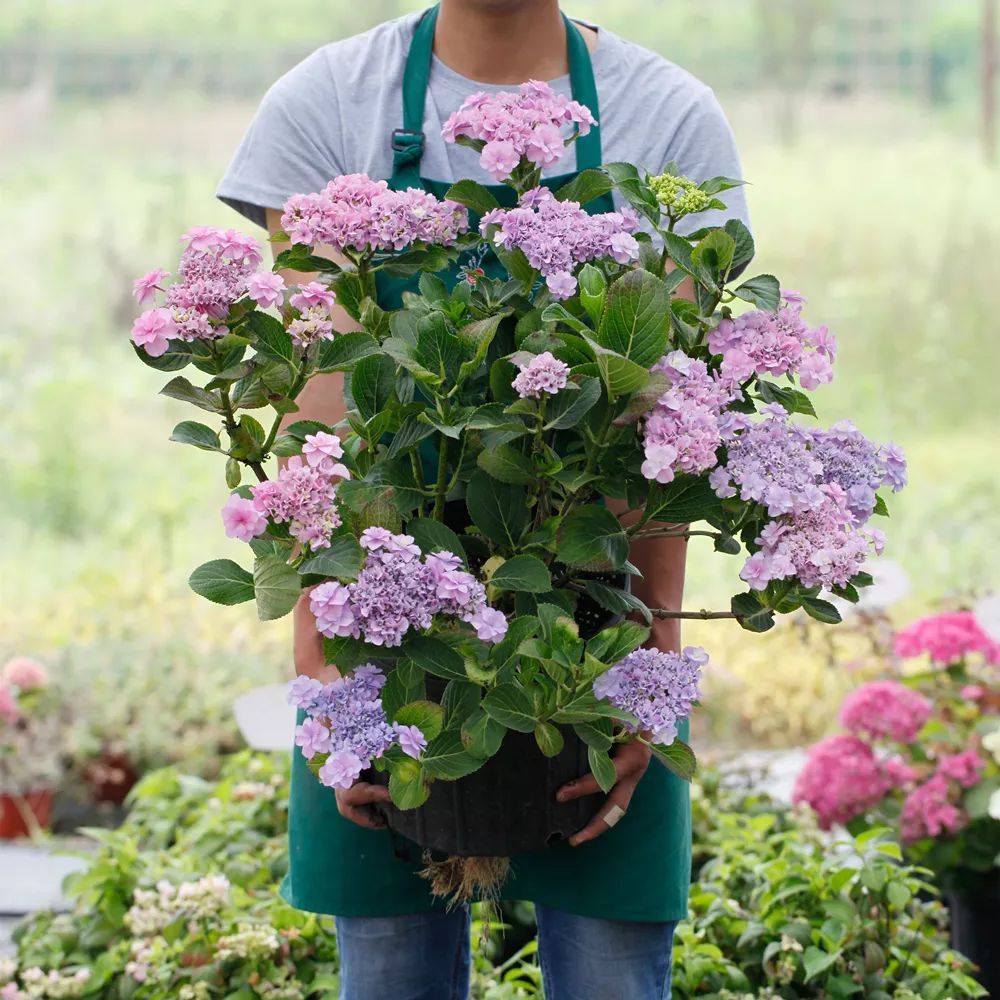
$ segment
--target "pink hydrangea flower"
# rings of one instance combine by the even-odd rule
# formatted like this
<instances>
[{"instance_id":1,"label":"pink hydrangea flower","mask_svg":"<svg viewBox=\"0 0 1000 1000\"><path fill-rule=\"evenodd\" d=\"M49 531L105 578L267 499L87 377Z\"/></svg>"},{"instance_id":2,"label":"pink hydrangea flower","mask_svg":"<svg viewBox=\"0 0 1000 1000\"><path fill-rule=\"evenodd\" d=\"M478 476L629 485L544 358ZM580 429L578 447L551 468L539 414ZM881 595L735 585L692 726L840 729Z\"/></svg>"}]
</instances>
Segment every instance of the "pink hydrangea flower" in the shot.
<instances>
[{"instance_id":1,"label":"pink hydrangea flower","mask_svg":"<svg viewBox=\"0 0 1000 1000\"><path fill-rule=\"evenodd\" d=\"M874 807L891 788L891 784L870 746L854 735L837 734L814 745L811 749L806 763L797 777L793 792L793 802L807 804L813 809L822 828L827 830L835 823L844 824Z\"/></svg>"},{"instance_id":2,"label":"pink hydrangea flower","mask_svg":"<svg viewBox=\"0 0 1000 1000\"><path fill-rule=\"evenodd\" d=\"M309 718L296 728L295 743L301 748L304 758L309 760L318 754L329 752L331 747L331 737L330 730L318 720Z\"/></svg>"},{"instance_id":3,"label":"pink hydrangea flower","mask_svg":"<svg viewBox=\"0 0 1000 1000\"><path fill-rule=\"evenodd\" d=\"M165 308L155 308L144 312L135 319L132 329L132 340L138 346L142 347L150 357L161 357L168 348L170 339L178 334L178 330L171 311Z\"/></svg>"},{"instance_id":4,"label":"pink hydrangea flower","mask_svg":"<svg viewBox=\"0 0 1000 1000\"><path fill-rule=\"evenodd\" d=\"M162 291L161 287L162 282L169 278L170 273L161 268L155 268L136 280L133 285L133 296L140 305L146 305L154 300L156 291Z\"/></svg>"},{"instance_id":5,"label":"pink hydrangea flower","mask_svg":"<svg viewBox=\"0 0 1000 1000\"><path fill-rule=\"evenodd\" d=\"M422 731L416 725L396 725L395 729L400 747L409 757L419 760L427 745L427 740Z\"/></svg>"},{"instance_id":6,"label":"pink hydrangea flower","mask_svg":"<svg viewBox=\"0 0 1000 1000\"><path fill-rule=\"evenodd\" d=\"M320 282L314 281L300 286L298 290L291 295L289 301L291 306L304 312L314 307L320 306L329 311L334 306L336 298L335 293Z\"/></svg>"},{"instance_id":7,"label":"pink hydrangea flower","mask_svg":"<svg viewBox=\"0 0 1000 1000\"><path fill-rule=\"evenodd\" d=\"M498 182L502 182L509 177L520 161L520 155L511 142L505 140L489 141L483 148L480 159L480 166Z\"/></svg>"},{"instance_id":8,"label":"pink hydrangea flower","mask_svg":"<svg viewBox=\"0 0 1000 1000\"><path fill-rule=\"evenodd\" d=\"M254 504L251 500L243 498L238 493L232 493L222 509L222 516L227 537L233 538L246 542L264 533L268 525L268 518Z\"/></svg>"},{"instance_id":9,"label":"pink hydrangea flower","mask_svg":"<svg viewBox=\"0 0 1000 1000\"><path fill-rule=\"evenodd\" d=\"M575 277L567 271L560 271L547 275L546 280L546 284L553 298L557 300L563 300L572 296L575 292L577 288L577 281Z\"/></svg>"},{"instance_id":10,"label":"pink hydrangea flower","mask_svg":"<svg viewBox=\"0 0 1000 1000\"><path fill-rule=\"evenodd\" d=\"M899 657L914 657L927 653L935 663L948 664L956 662L971 654L982 657L987 664L1000 664L1000 644L989 637L979 625L971 611L960 611L943 613L918 619L898 632L895 638L895 651Z\"/></svg>"},{"instance_id":11,"label":"pink hydrangea flower","mask_svg":"<svg viewBox=\"0 0 1000 1000\"><path fill-rule=\"evenodd\" d=\"M986 694L986 689L980 685L973 684L963 686L960 691L960 695L964 700L976 702L982 700Z\"/></svg>"},{"instance_id":12,"label":"pink hydrangea flower","mask_svg":"<svg viewBox=\"0 0 1000 1000\"><path fill-rule=\"evenodd\" d=\"M895 788L901 788L913 785L919 778L918 772L898 756L884 760L883 771L891 786Z\"/></svg>"},{"instance_id":13,"label":"pink hydrangea flower","mask_svg":"<svg viewBox=\"0 0 1000 1000\"><path fill-rule=\"evenodd\" d=\"M284 280L280 275L273 272L259 272L252 275L247 282L247 294L262 308L277 307L282 303L285 286Z\"/></svg>"},{"instance_id":14,"label":"pink hydrangea flower","mask_svg":"<svg viewBox=\"0 0 1000 1000\"><path fill-rule=\"evenodd\" d=\"M6 662L0 675L3 681L20 689L25 690L42 687L48 684L49 677L48 672L44 665L37 661L27 657L18 656L12 658Z\"/></svg>"},{"instance_id":15,"label":"pink hydrangea flower","mask_svg":"<svg viewBox=\"0 0 1000 1000\"><path fill-rule=\"evenodd\" d=\"M324 786L334 788L347 789L351 787L358 778L364 768L361 760L350 750L343 749L333 752L318 772L319 779Z\"/></svg>"},{"instance_id":16,"label":"pink hydrangea flower","mask_svg":"<svg viewBox=\"0 0 1000 1000\"><path fill-rule=\"evenodd\" d=\"M967 750L959 753L942 757L938 763L936 774L955 781L963 788L970 788L976 785L981 779L986 766L986 761L974 750Z\"/></svg>"},{"instance_id":17,"label":"pink hydrangea flower","mask_svg":"<svg viewBox=\"0 0 1000 1000\"><path fill-rule=\"evenodd\" d=\"M512 382L512 386L520 397L540 399L545 394L555 394L568 384L569 366L556 358L547 351L533 357L530 361L519 366L519 373Z\"/></svg>"},{"instance_id":18,"label":"pink hydrangea flower","mask_svg":"<svg viewBox=\"0 0 1000 1000\"><path fill-rule=\"evenodd\" d=\"M302 453L310 467L317 468L325 475L345 479L350 479L350 472L344 464L335 461L343 456L344 452L341 440L337 435L324 432L305 435Z\"/></svg>"},{"instance_id":19,"label":"pink hydrangea flower","mask_svg":"<svg viewBox=\"0 0 1000 1000\"><path fill-rule=\"evenodd\" d=\"M328 638L341 637L359 637L359 626L355 612L351 604L351 595L348 587L336 581L327 581L314 588L310 594L310 609L316 619L317 630Z\"/></svg>"},{"instance_id":20,"label":"pink hydrangea flower","mask_svg":"<svg viewBox=\"0 0 1000 1000\"><path fill-rule=\"evenodd\" d=\"M967 824L967 815L953 803L947 777L937 774L908 794L904 801L900 816L900 829L902 842L909 844L930 837L937 837L943 834L956 834Z\"/></svg>"},{"instance_id":21,"label":"pink hydrangea flower","mask_svg":"<svg viewBox=\"0 0 1000 1000\"><path fill-rule=\"evenodd\" d=\"M495 643L502 641L508 631L508 623L504 614L499 610L485 606L481 606L469 617L468 622L475 628L478 638L484 642Z\"/></svg>"},{"instance_id":22,"label":"pink hydrangea flower","mask_svg":"<svg viewBox=\"0 0 1000 1000\"><path fill-rule=\"evenodd\" d=\"M860 686L846 696L840 710L840 721L844 728L855 735L873 740L889 739L903 743L912 743L929 718L933 709L932 703L918 692L902 684L892 681L875 681Z\"/></svg>"}]
</instances>

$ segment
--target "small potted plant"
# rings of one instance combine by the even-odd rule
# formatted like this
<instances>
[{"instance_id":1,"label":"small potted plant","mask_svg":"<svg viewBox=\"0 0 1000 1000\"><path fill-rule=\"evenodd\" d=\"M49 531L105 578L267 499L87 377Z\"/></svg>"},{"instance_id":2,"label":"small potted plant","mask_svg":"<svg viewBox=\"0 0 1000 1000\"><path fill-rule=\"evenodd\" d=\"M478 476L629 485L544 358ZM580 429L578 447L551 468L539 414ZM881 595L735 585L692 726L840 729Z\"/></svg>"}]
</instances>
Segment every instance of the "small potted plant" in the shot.
<instances>
[{"instance_id":1,"label":"small potted plant","mask_svg":"<svg viewBox=\"0 0 1000 1000\"><path fill-rule=\"evenodd\" d=\"M7 661L0 672L0 839L9 839L36 834L48 825L52 807L52 790L61 772L59 752L57 705L49 685L48 672L42 664L26 657L15 657Z\"/></svg>"},{"instance_id":2,"label":"small potted plant","mask_svg":"<svg viewBox=\"0 0 1000 1000\"><path fill-rule=\"evenodd\" d=\"M463 179L443 199L351 174L287 202L278 239L290 243L267 271L255 241L232 230L199 227L188 232L176 280L158 268L135 283L144 311L132 337L140 360L173 376L162 391L209 414L212 424L183 420L171 437L224 458L230 495L222 511L227 533L249 544L254 569L223 559L205 563L190 577L193 590L223 605L255 600L262 620L288 615L304 590L340 679L328 686L300 677L293 696L305 716L296 739L322 783L345 788L361 776L389 783L389 823L424 846L474 858L500 858L578 829L592 803L553 804L550 789L588 765L602 790L617 780L611 753L622 741L641 740L664 766L688 779L695 759L677 731L696 700L704 650L644 650L654 618L729 618L756 633L770 628L776 614L801 610L829 624L840 620L825 591L853 601L871 580L862 566L884 541L869 519L886 511L880 487L902 488L906 466L898 448L874 445L848 422L823 430L792 421L815 413L806 391L830 380L835 340L803 319L803 299L766 274L734 281L754 256L753 237L738 221L680 236L679 220L723 205L716 195L739 182L717 177L697 183L671 168L655 176L623 163L585 171L555 192L541 182L541 169L593 123L589 112L534 82L515 93L476 97L445 126L445 138L477 148L509 198ZM719 611L649 608L630 592L632 542L665 536L705 539L718 554L745 556L740 576L749 587ZM341 427L294 419L296 399L311 376L344 371L349 414ZM494 143L481 123L525 114L550 118L544 158L530 135ZM329 309L336 301L361 329L335 332ZM583 206L616 190L623 209L590 213ZM449 284L437 274L455 260L474 262ZM278 271L320 273L289 288ZM389 279L413 279L400 298L385 291ZM273 479L264 468L271 455L288 460ZM612 497L633 513L622 521L604 500ZM175 373L186 367L205 376L203 385ZM696 289L693 300L677 294L688 277Z\"/></svg>"},{"instance_id":3,"label":"small potted plant","mask_svg":"<svg viewBox=\"0 0 1000 1000\"><path fill-rule=\"evenodd\" d=\"M971 611L935 614L913 622L895 635L895 653L904 663L896 678L871 682L850 693L841 706L840 721L845 731L815 745L799 778L794 797L814 807L823 826L844 822L853 833L874 824L895 826L909 859L932 870L951 905L954 945L981 965L981 981L992 992L1000 993L1000 969L995 950L995 929L1000 918L1000 677L1000 646L979 627Z\"/></svg>"}]
</instances>

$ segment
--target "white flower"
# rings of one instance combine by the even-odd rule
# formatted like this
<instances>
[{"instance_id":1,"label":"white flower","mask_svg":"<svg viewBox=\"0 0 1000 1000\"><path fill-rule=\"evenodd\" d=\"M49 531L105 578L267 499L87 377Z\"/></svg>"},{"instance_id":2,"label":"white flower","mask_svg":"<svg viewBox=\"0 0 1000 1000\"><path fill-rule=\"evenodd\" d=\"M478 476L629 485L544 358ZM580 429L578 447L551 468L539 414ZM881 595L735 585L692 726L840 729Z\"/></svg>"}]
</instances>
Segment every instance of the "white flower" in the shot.
<instances>
[{"instance_id":1,"label":"white flower","mask_svg":"<svg viewBox=\"0 0 1000 1000\"><path fill-rule=\"evenodd\" d=\"M1000 821L1000 789L996 789L991 796L988 807L988 812L991 817L999 821Z\"/></svg>"},{"instance_id":2,"label":"white flower","mask_svg":"<svg viewBox=\"0 0 1000 1000\"><path fill-rule=\"evenodd\" d=\"M982 742L983 748L992 754L997 763L1000 764L1000 727L983 736Z\"/></svg>"}]
</instances>

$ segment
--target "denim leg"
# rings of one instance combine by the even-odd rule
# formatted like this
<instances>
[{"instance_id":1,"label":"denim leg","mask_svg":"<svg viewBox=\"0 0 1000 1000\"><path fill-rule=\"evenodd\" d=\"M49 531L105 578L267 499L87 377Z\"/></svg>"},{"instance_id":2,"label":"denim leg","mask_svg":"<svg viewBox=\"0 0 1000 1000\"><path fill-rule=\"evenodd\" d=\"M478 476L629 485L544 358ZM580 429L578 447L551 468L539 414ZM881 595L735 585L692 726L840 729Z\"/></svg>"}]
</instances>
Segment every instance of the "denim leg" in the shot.
<instances>
[{"instance_id":1,"label":"denim leg","mask_svg":"<svg viewBox=\"0 0 1000 1000\"><path fill-rule=\"evenodd\" d=\"M470 974L470 941L469 912L467 908L459 908L447 913L431 913L372 918L362 917L336 917L336 928L341 970L340 1000L467 1000Z\"/></svg>"},{"instance_id":2,"label":"denim leg","mask_svg":"<svg viewBox=\"0 0 1000 1000\"><path fill-rule=\"evenodd\" d=\"M671 989L672 945L675 923L618 921L572 915L540 905L535 905L539 939L539 954L546 1000L669 1000Z\"/></svg>"}]
</instances>

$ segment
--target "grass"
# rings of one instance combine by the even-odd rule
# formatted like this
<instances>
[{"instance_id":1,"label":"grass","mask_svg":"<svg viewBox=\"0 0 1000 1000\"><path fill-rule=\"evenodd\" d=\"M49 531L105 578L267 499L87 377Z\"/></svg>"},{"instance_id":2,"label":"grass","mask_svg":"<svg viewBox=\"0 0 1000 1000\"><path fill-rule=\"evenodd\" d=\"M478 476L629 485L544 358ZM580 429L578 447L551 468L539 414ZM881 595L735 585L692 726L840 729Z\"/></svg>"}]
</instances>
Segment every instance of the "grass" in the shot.
<instances>
[{"instance_id":1,"label":"grass","mask_svg":"<svg viewBox=\"0 0 1000 1000\"><path fill-rule=\"evenodd\" d=\"M93 643L145 640L153 662L159 643L189 641L191 669L202 669L217 654L243 661L246 685L287 672L288 621L255 627L250 616L211 607L188 593L185 577L203 559L243 553L223 538L217 512L226 494L221 467L211 456L166 441L174 422L190 416L181 404L154 395L165 379L136 363L126 341L133 308L128 293L133 276L176 258L176 235L194 223L237 221L211 194L252 109L196 104L148 110L124 104L58 111L41 123L12 117L15 141L0 165L8 234L0 249L0 299L5 305L5 332L0 341L0 396L9 451L0 503L0 649L57 656ZM759 108L735 106L761 269L809 295L809 318L830 324L841 340L837 382L817 395L823 422L850 416L869 436L899 441L911 457L911 486L892 506L889 554L908 568L921 602L995 586L1000 498L995 472L1000 454L990 383L999 359L993 317L996 260L1000 259L1000 219L992 205L997 176L981 164L975 144L934 123L890 117L896 141L879 141L887 129L849 116L838 122L835 144L820 119L795 148L778 147L759 126ZM692 542L689 591L691 606L716 605L734 591L739 562L709 555Z\"/></svg>"}]
</instances>

